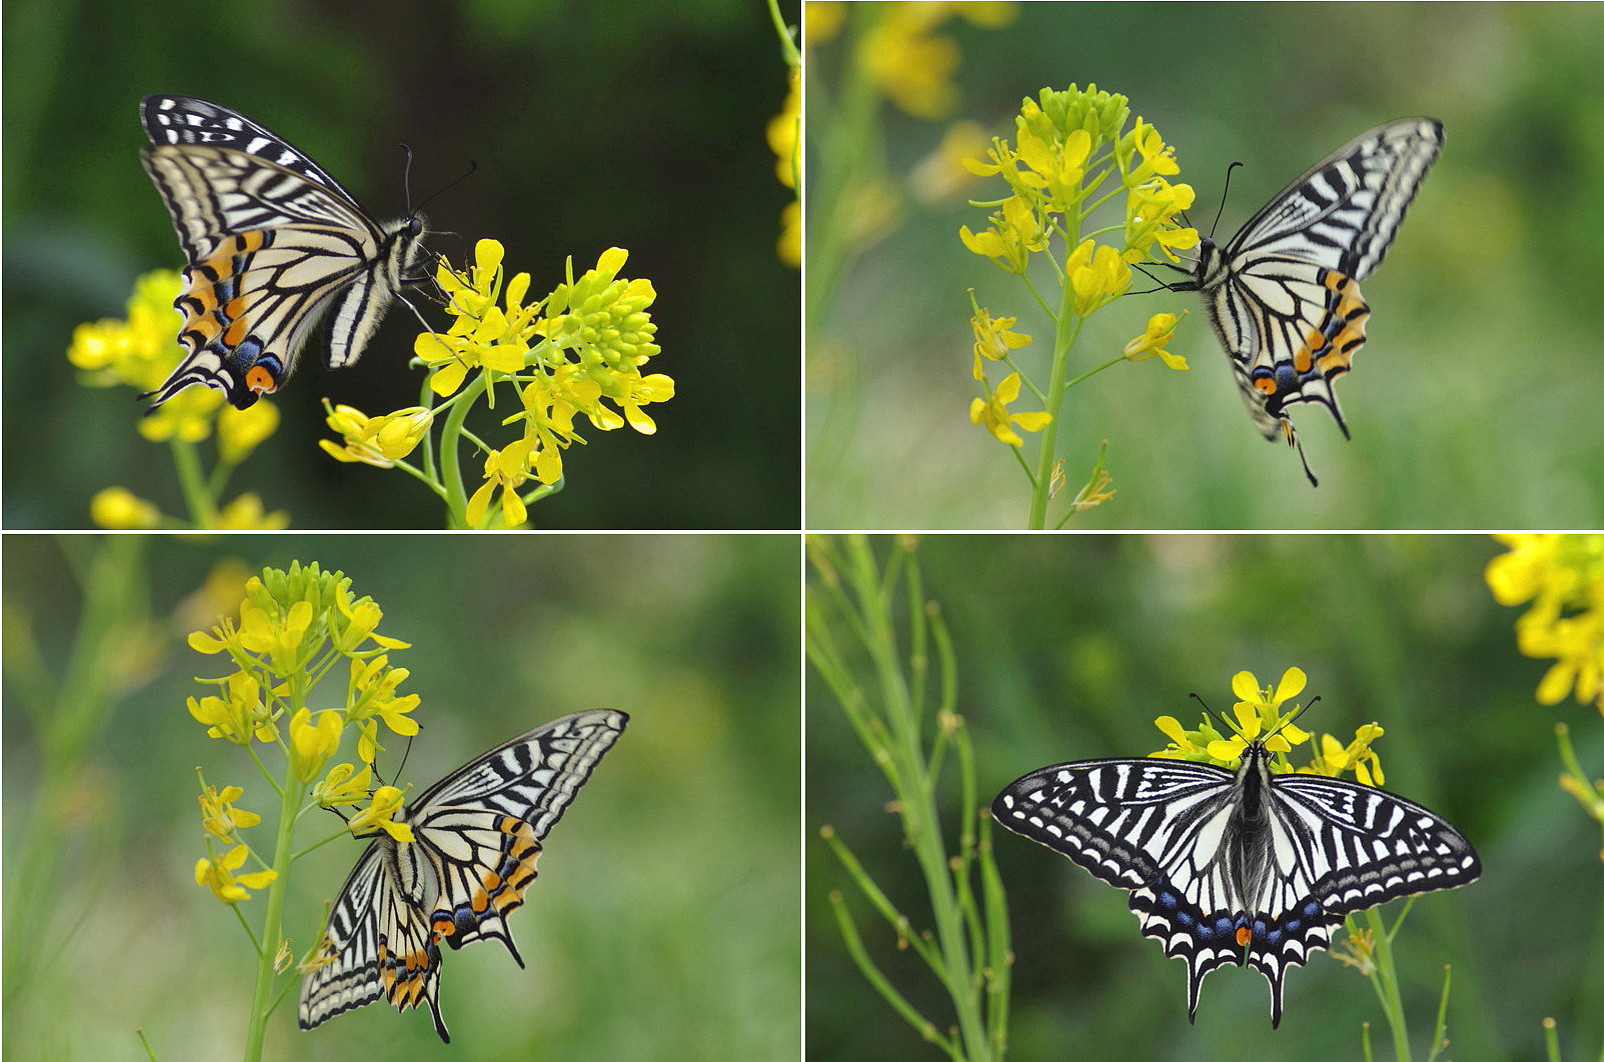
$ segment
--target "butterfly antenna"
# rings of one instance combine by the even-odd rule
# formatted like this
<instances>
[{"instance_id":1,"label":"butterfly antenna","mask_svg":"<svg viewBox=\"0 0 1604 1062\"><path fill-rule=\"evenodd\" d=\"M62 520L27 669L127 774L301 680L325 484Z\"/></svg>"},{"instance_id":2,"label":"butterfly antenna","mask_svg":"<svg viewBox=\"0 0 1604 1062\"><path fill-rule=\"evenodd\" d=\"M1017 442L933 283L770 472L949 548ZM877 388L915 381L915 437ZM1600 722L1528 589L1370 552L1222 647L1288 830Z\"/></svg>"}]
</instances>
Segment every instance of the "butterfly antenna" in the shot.
<instances>
[{"instance_id":1,"label":"butterfly antenna","mask_svg":"<svg viewBox=\"0 0 1604 1062\"><path fill-rule=\"evenodd\" d=\"M409 757L413 742L413 736L408 736L407 745L401 763L399 764L395 773L395 777L399 777L400 773L404 768Z\"/></svg>"},{"instance_id":2,"label":"butterfly antenna","mask_svg":"<svg viewBox=\"0 0 1604 1062\"><path fill-rule=\"evenodd\" d=\"M1234 721L1229 719L1222 714L1213 710L1197 693L1193 692L1188 695L1199 702L1207 716L1211 716L1220 721L1230 731L1240 736L1240 732Z\"/></svg>"},{"instance_id":3,"label":"butterfly antenna","mask_svg":"<svg viewBox=\"0 0 1604 1062\"><path fill-rule=\"evenodd\" d=\"M404 198L408 206L408 216L410 217L416 213L416 208L411 205L410 190L410 172L413 160L413 153L409 146L403 143L398 145L404 154L404 172L403 176Z\"/></svg>"},{"instance_id":4,"label":"butterfly antenna","mask_svg":"<svg viewBox=\"0 0 1604 1062\"><path fill-rule=\"evenodd\" d=\"M420 210L441 195L467 180L477 169L477 162L469 159L468 167L463 173L425 198L416 208Z\"/></svg>"},{"instance_id":5,"label":"butterfly antenna","mask_svg":"<svg viewBox=\"0 0 1604 1062\"><path fill-rule=\"evenodd\" d=\"M1243 165L1240 161L1233 161L1228 167L1219 208L1210 233L1211 239L1217 228L1220 218L1223 214L1223 208L1229 193L1229 187L1233 169Z\"/></svg>"}]
</instances>

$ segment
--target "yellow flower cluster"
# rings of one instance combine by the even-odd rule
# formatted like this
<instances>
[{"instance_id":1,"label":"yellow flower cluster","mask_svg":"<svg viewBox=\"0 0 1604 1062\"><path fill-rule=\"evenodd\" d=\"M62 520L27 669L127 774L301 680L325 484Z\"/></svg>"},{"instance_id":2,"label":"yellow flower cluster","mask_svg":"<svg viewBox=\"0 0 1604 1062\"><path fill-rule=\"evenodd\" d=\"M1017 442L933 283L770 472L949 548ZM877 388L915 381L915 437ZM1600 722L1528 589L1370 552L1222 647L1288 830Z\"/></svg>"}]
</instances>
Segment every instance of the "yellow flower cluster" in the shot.
<instances>
[{"instance_id":1,"label":"yellow flower cluster","mask_svg":"<svg viewBox=\"0 0 1604 1062\"><path fill-rule=\"evenodd\" d=\"M673 398L675 382L664 374L643 374L642 367L659 352L649 310L657 295L650 280L619 278L628 253L616 247L602 253L595 267L574 279L570 261L567 280L543 299L527 302L531 279L526 272L507 277L502 265L505 250L497 240L478 241L474 265L462 274L442 261L436 278L454 322L444 333L420 333L413 351L429 372L429 390L447 401L433 409L415 406L374 417L346 405L328 409L327 422L343 442L321 441L322 448L338 460L405 469L426 479L404 461L442 421L441 464L446 465L462 431L462 408L484 394L493 407L495 383L508 381L515 386L520 407L501 423L522 423L521 437L499 448L479 443L484 456L484 482L468 501L461 518L470 526L486 526L498 493L500 526L517 526L528 516L522 492L532 482L551 488L564 477L563 450L583 439L575 425L581 415L600 431L628 426L645 435L657 429L644 407ZM450 496L451 483L435 484L442 495Z\"/></svg>"},{"instance_id":2,"label":"yellow flower cluster","mask_svg":"<svg viewBox=\"0 0 1604 1062\"><path fill-rule=\"evenodd\" d=\"M1352 742L1345 744L1330 734L1320 735L1319 749L1307 765L1294 768L1286 755L1296 746L1309 741L1311 735L1291 722L1301 709L1297 704L1282 708L1306 688L1306 674L1296 667L1287 669L1275 687L1262 687L1250 671L1237 672L1231 686L1238 699L1233 706L1236 733L1226 737L1205 716L1197 730L1186 731L1173 716L1160 716L1154 723L1170 740L1170 744L1149 756L1209 763L1233 769L1239 764L1244 749L1265 734L1264 747L1272 754L1270 769L1278 774L1291 771L1335 777L1350 769L1361 784L1382 785L1384 777L1377 754L1370 745L1385 732L1375 722L1359 726Z\"/></svg>"},{"instance_id":3,"label":"yellow flower cluster","mask_svg":"<svg viewBox=\"0 0 1604 1062\"><path fill-rule=\"evenodd\" d=\"M344 575L296 562L287 570L268 569L247 581L237 622L226 617L210 630L191 633L188 644L199 653L227 656L237 669L225 676L204 681L218 689L215 695L188 698L188 711L212 736L243 746L281 744L291 773L321 807L369 803L350 819L350 829L360 835L382 830L401 841L411 841L410 827L394 818L401 809L401 792L384 786L368 797L372 763L379 749L379 725L406 737L420 730L411 715L420 698L397 691L409 671L389 665L388 651L407 644L377 632L384 613L369 597L355 598ZM219 859L213 851L196 866L196 883L210 886L222 903L237 903L276 879L272 870L237 875L251 849L238 833L260 823L260 815L234 806L244 793L238 785L218 789L202 784L202 823L210 838L235 845ZM306 704L316 686L342 658L350 663L342 707L314 710ZM361 772L348 762L329 766L349 726L357 730Z\"/></svg>"},{"instance_id":4,"label":"yellow flower cluster","mask_svg":"<svg viewBox=\"0 0 1604 1062\"><path fill-rule=\"evenodd\" d=\"M1168 182L1178 171L1173 149L1140 116L1127 133L1128 105L1124 96L1072 85L1065 91L1043 90L1037 100L1025 99L1015 119L1015 139L993 138L982 159L965 159L965 166L978 177L999 176L1007 183L1011 194L995 202L988 228L978 233L961 226L958 235L967 248L1028 283L1032 260L1048 261L1063 287L1056 324L1054 376L1066 370L1058 363L1073 341L1080 322L1130 290L1133 264L1147 259L1176 262L1175 250L1196 246L1197 232L1179 223L1179 213L1192 203L1192 188ZM970 419L1012 447L1023 445L1015 427L1034 432L1053 423L1062 401L1062 381L1030 386L1048 408L1039 413L1008 414L1004 407L1019 394L1018 371L992 390L985 379L986 360L1008 360L1009 351L1029 340L1000 327L978 307L971 323L977 337L974 374L986 393L971 403ZM1134 362L1156 356L1170 369L1186 370L1187 362L1167 349L1179 319L1172 313L1153 314L1143 332L1124 345L1123 357ZM1124 192L1125 217L1121 225L1083 234L1084 225L1095 211ZM1047 465L1043 463L1035 485L1039 494ZM1120 243L1101 242L1099 237L1118 233ZM1055 257L1055 236L1064 256L1061 262Z\"/></svg>"},{"instance_id":5,"label":"yellow flower cluster","mask_svg":"<svg viewBox=\"0 0 1604 1062\"><path fill-rule=\"evenodd\" d=\"M1522 654L1535 658L1553 658L1555 662L1537 685L1536 698L1540 704L1554 705L1573 693L1580 703L1591 703L1604 714L1604 535L1513 534L1492 536L1510 549L1491 560L1485 569L1485 579L1496 600L1503 605L1533 604L1516 622L1517 645Z\"/></svg>"},{"instance_id":6,"label":"yellow flower cluster","mask_svg":"<svg viewBox=\"0 0 1604 1062\"><path fill-rule=\"evenodd\" d=\"M797 190L800 165L800 69L792 66L787 72L788 92L781 111L770 120L766 129L767 141L776 158L776 176L785 187ZM782 262L795 267L801 266L801 214L799 200L793 199L782 211L782 232L777 244L777 253Z\"/></svg>"},{"instance_id":7,"label":"yellow flower cluster","mask_svg":"<svg viewBox=\"0 0 1604 1062\"><path fill-rule=\"evenodd\" d=\"M1074 244L1082 269L1095 262L1095 271L1076 286L1081 317L1129 286L1129 270L1119 271L1100 248L1088 247L1079 237L1081 221L1115 193L1098 194L1104 182L1116 176L1126 196L1122 247L1109 248L1122 264L1151 260L1178 261L1174 251L1197 245L1197 231L1179 224L1178 215L1192 204L1193 192L1189 185L1171 185L1166 177L1179 173L1173 150L1140 116L1130 132L1122 132L1129 113L1125 96L1098 91L1092 84L1084 92L1073 86L1064 91L1043 90L1038 100L1024 99L1016 124L1015 143L994 137L984 160L968 160L965 165L978 176L1000 175L1013 190L992 216L989 230L978 235L962 226L959 236L972 252L993 259L1006 272L1023 274L1031 254L1047 251L1049 237L1057 233Z\"/></svg>"}]
</instances>

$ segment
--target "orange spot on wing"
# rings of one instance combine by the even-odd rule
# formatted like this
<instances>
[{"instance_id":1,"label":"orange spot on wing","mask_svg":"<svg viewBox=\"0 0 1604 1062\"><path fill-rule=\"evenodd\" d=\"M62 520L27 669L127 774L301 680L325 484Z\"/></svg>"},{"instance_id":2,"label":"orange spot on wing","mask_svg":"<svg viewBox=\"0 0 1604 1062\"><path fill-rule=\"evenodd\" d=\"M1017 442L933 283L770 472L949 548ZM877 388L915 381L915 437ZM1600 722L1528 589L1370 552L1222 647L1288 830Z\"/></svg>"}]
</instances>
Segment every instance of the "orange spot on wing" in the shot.
<instances>
[{"instance_id":1,"label":"orange spot on wing","mask_svg":"<svg viewBox=\"0 0 1604 1062\"><path fill-rule=\"evenodd\" d=\"M1245 926L1241 926L1236 929L1235 939L1238 946L1245 946L1251 941L1251 930Z\"/></svg>"},{"instance_id":2,"label":"orange spot on wing","mask_svg":"<svg viewBox=\"0 0 1604 1062\"><path fill-rule=\"evenodd\" d=\"M278 382L269 370L260 365L254 365L246 372L245 379L246 384L254 393L271 393L277 390Z\"/></svg>"}]
</instances>

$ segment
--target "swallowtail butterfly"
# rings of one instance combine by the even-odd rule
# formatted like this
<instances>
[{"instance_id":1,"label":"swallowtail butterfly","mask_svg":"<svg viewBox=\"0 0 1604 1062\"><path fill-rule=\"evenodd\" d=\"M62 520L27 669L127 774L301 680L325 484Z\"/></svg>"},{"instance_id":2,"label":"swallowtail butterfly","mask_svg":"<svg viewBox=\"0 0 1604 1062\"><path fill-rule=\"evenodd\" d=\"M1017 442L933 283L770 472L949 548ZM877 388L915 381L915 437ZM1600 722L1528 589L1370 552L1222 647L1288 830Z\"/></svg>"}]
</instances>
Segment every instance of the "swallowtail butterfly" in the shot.
<instances>
[{"instance_id":1,"label":"swallowtail butterfly","mask_svg":"<svg viewBox=\"0 0 1604 1062\"><path fill-rule=\"evenodd\" d=\"M166 203L186 257L185 286L174 304L182 319L178 339L188 354L160 388L145 395L154 409L187 387L201 383L222 392L237 409L249 408L261 394L276 391L294 370L299 351L314 325L332 305L327 324L327 364L334 369L357 361L418 253L426 226L417 215L380 225L371 219L342 186L285 140L234 110L187 96L152 95L141 101L141 119L151 144L142 151L143 164Z\"/></svg>"},{"instance_id":2,"label":"swallowtail butterfly","mask_svg":"<svg viewBox=\"0 0 1604 1062\"><path fill-rule=\"evenodd\" d=\"M484 939L500 939L520 967L524 966L504 918L523 903L523 893L536 876L535 863L544 839L602 757L621 734L628 717L619 711L594 710L561 717L485 753L407 801L398 820L411 826L415 841L403 844L381 832L360 857L331 907L325 938L300 988L299 1019L301 1029L311 1029L334 1016L384 997L401 1011L427 1002L439 1037L450 1042L437 1000L442 941L454 949Z\"/></svg>"},{"instance_id":3,"label":"swallowtail butterfly","mask_svg":"<svg viewBox=\"0 0 1604 1062\"><path fill-rule=\"evenodd\" d=\"M1162 941L1166 954L1188 964L1188 1016L1194 1018L1203 977L1220 965L1246 962L1270 982L1272 1026L1278 1025L1282 1010L1282 977L1287 967L1304 964L1313 950L1326 947L1344 916L1396 898L1468 884L1480 877L1480 861L1470 844L1454 827L1420 805L1374 787L1308 774L1271 774L1263 740L1248 743L1235 772L1210 764L1157 758L1083 760L1042 768L1013 781L993 802L992 813L1000 824L1067 857L1109 884L1130 891L1129 904L1145 935Z\"/></svg>"},{"instance_id":4,"label":"swallowtail butterfly","mask_svg":"<svg viewBox=\"0 0 1604 1062\"><path fill-rule=\"evenodd\" d=\"M1442 148L1442 123L1425 117L1395 120L1360 135L1311 168L1262 208L1220 249L1210 237L1202 240L1192 280L1169 285L1172 291L1199 290L1212 325L1229 358L1251 417L1268 440L1280 434L1295 446L1296 435L1286 410L1299 402L1323 405L1346 437L1349 433L1332 387L1364 342L1369 309L1357 286L1380 264L1423 178ZM1303 467L1311 483L1318 484L1305 459Z\"/></svg>"}]
</instances>

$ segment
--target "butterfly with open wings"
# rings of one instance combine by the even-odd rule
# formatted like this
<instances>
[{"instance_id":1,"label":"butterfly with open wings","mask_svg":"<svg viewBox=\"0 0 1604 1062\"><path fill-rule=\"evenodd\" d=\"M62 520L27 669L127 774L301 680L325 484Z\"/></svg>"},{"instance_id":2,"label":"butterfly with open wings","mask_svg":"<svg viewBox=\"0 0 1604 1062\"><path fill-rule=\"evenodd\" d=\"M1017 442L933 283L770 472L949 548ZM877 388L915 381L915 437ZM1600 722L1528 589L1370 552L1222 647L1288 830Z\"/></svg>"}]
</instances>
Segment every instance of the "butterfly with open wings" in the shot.
<instances>
[{"instance_id":1,"label":"butterfly with open wings","mask_svg":"<svg viewBox=\"0 0 1604 1062\"><path fill-rule=\"evenodd\" d=\"M1005 827L1062 854L1111 885L1127 890L1143 934L1161 940L1166 954L1188 963L1188 1018L1194 1018L1203 977L1228 962L1251 965L1270 982L1272 1026L1281 1019L1283 973L1328 943L1346 915L1398 898L1476 881L1482 870L1475 850L1454 827L1423 806L1372 786L1310 774L1272 774L1265 739L1246 743L1236 771L1207 763L1155 758L1086 760L1040 768L1012 782L994 800L991 814Z\"/></svg>"}]
</instances>

